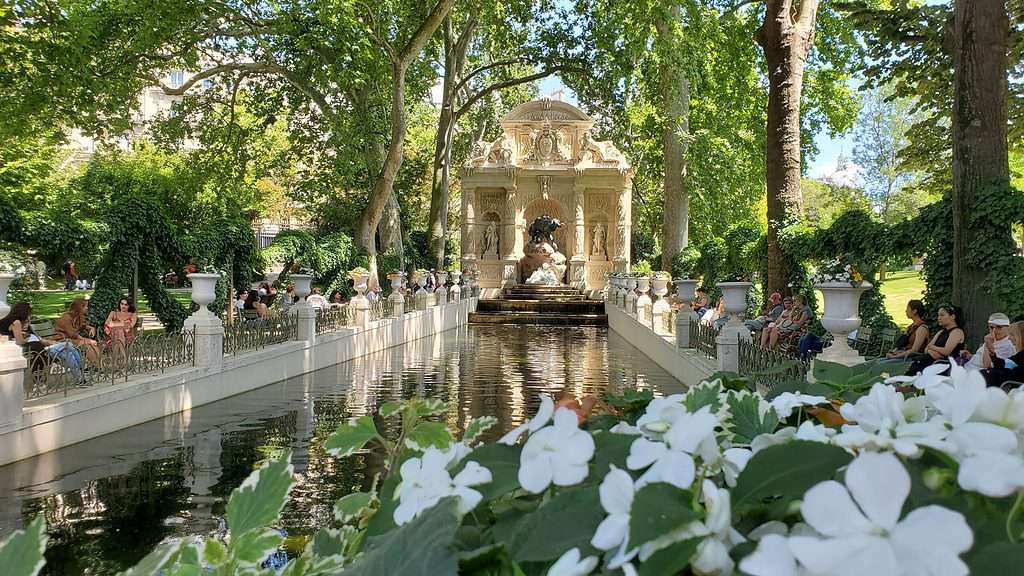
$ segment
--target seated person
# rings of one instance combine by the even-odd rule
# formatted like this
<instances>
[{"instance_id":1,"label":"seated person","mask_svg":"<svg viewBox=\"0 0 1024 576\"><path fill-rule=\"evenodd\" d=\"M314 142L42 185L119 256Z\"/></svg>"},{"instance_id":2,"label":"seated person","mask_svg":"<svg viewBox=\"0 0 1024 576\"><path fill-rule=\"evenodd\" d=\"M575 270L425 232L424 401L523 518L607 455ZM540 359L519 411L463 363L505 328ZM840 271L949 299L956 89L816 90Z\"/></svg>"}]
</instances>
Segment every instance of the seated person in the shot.
<instances>
[{"instance_id":1,"label":"seated person","mask_svg":"<svg viewBox=\"0 0 1024 576\"><path fill-rule=\"evenodd\" d=\"M248 298L250 291L244 289L239 291L238 296L234 303L235 308L237 313L241 315L243 309Z\"/></svg>"},{"instance_id":2,"label":"seated person","mask_svg":"<svg viewBox=\"0 0 1024 576\"><path fill-rule=\"evenodd\" d=\"M710 301L704 288L698 288L695 293L695 299L691 304L692 310L702 317L709 307Z\"/></svg>"},{"instance_id":3,"label":"seated person","mask_svg":"<svg viewBox=\"0 0 1024 576\"><path fill-rule=\"evenodd\" d=\"M719 299L718 305L714 307L707 307L701 316L700 321L702 324L709 325L715 325L721 318L724 311L724 296Z\"/></svg>"},{"instance_id":4,"label":"seated person","mask_svg":"<svg viewBox=\"0 0 1024 576\"><path fill-rule=\"evenodd\" d=\"M283 296L280 301L279 306L282 311L287 311L291 306L297 302L298 298L295 291L295 286L289 283Z\"/></svg>"},{"instance_id":5,"label":"seated person","mask_svg":"<svg viewBox=\"0 0 1024 576\"><path fill-rule=\"evenodd\" d=\"M96 329L88 324L87 315L90 300L83 298L78 298L72 301L68 309L57 321L54 326L54 340L58 342L65 341L77 347L84 347L88 359L95 363L98 359L97 343L95 339Z\"/></svg>"},{"instance_id":6,"label":"seated person","mask_svg":"<svg viewBox=\"0 0 1024 576\"><path fill-rule=\"evenodd\" d=\"M894 349L886 353L886 359L903 359L912 354L921 353L927 345L929 336L929 330L924 318L926 314L922 301L914 299L908 302L905 314L911 323L895 343Z\"/></svg>"},{"instance_id":7,"label":"seated person","mask_svg":"<svg viewBox=\"0 0 1024 576\"><path fill-rule=\"evenodd\" d=\"M782 302L782 296L777 292L773 292L769 297L767 302L761 314L757 318L745 321L744 325L753 332L762 330L772 322L776 321L785 309Z\"/></svg>"},{"instance_id":8,"label":"seated person","mask_svg":"<svg viewBox=\"0 0 1024 576\"><path fill-rule=\"evenodd\" d=\"M346 303L344 295L341 291L336 289L330 294L329 301L329 306L333 307L338 306L342 306Z\"/></svg>"},{"instance_id":9,"label":"seated person","mask_svg":"<svg viewBox=\"0 0 1024 576\"><path fill-rule=\"evenodd\" d=\"M912 376L918 374L924 368L936 362L943 361L948 361L951 357L955 358L963 348L965 340L965 334L962 327L963 323L962 312L959 307L951 305L945 305L938 308L937 320L940 330L932 339L922 353L908 355L906 359L912 362L907 374Z\"/></svg>"},{"instance_id":10,"label":"seated person","mask_svg":"<svg viewBox=\"0 0 1024 576\"><path fill-rule=\"evenodd\" d=\"M105 344L108 347L112 345L115 340L127 345L134 341L135 337L135 328L138 320L134 306L131 306L127 298L123 297L119 299L117 309L110 312L104 323L107 338Z\"/></svg>"},{"instance_id":11,"label":"seated person","mask_svg":"<svg viewBox=\"0 0 1024 576\"><path fill-rule=\"evenodd\" d=\"M259 293L255 291L250 291L244 306L243 311L255 311L258 318L267 318L269 314L269 310L266 304L265 304L260 300Z\"/></svg>"},{"instance_id":12,"label":"seated person","mask_svg":"<svg viewBox=\"0 0 1024 576\"><path fill-rule=\"evenodd\" d=\"M801 294L794 295L789 317L784 319L781 315L779 322L770 324L767 329L762 332L762 345L767 341L767 348L775 348L781 340L792 340L804 332L814 316L813 312L807 304L805 299Z\"/></svg>"},{"instance_id":13,"label":"seated person","mask_svg":"<svg viewBox=\"0 0 1024 576\"><path fill-rule=\"evenodd\" d=\"M31 313L31 305L27 302L19 302L13 306L7 315L0 320L0 335L12 340L26 351L38 353L42 352L46 346L53 345L53 341L37 337L31 333L30 325Z\"/></svg>"},{"instance_id":14,"label":"seated person","mask_svg":"<svg viewBox=\"0 0 1024 576\"><path fill-rule=\"evenodd\" d=\"M991 366L980 371L985 378L987 385L993 387L998 387L1010 381L1019 382L1024 382L1024 321L1011 324L1008 328L1009 336L1015 347L1015 353L1006 359L995 355L990 358Z\"/></svg>"},{"instance_id":15,"label":"seated person","mask_svg":"<svg viewBox=\"0 0 1024 576\"><path fill-rule=\"evenodd\" d=\"M1000 313L993 313L988 320L988 328L989 332L985 337L982 346L973 354L966 350L961 351L961 357L968 360L964 366L968 369L981 370L993 367L992 358L997 357L1004 360L1017 353L1017 347L1009 335L1009 329L1010 323L1007 315Z\"/></svg>"},{"instance_id":16,"label":"seated person","mask_svg":"<svg viewBox=\"0 0 1024 576\"><path fill-rule=\"evenodd\" d=\"M322 294L320 288L314 287L311 294L307 297L307 301L313 308L320 309L325 309L328 305L327 299Z\"/></svg>"}]
</instances>

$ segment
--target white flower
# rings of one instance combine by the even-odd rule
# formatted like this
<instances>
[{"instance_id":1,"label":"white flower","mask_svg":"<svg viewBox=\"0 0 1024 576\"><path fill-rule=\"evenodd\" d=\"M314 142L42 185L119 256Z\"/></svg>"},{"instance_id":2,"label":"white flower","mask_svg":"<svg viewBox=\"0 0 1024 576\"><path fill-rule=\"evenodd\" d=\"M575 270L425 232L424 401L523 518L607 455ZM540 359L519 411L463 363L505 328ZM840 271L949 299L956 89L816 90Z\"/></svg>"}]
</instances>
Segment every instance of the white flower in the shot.
<instances>
[{"instance_id":1,"label":"white flower","mask_svg":"<svg viewBox=\"0 0 1024 576\"><path fill-rule=\"evenodd\" d=\"M1008 394L1000 388L991 387L986 389L984 395L975 410L974 419L999 425L1018 432L1024 432L1024 391L1017 389Z\"/></svg>"},{"instance_id":2,"label":"white flower","mask_svg":"<svg viewBox=\"0 0 1024 576\"><path fill-rule=\"evenodd\" d=\"M631 509L635 494L634 482L627 472L612 466L599 488L600 503L608 515L599 525L591 541L595 548L606 551L619 548L609 563L613 569L633 558L637 554L637 549L628 550L629 525Z\"/></svg>"},{"instance_id":3,"label":"white flower","mask_svg":"<svg viewBox=\"0 0 1024 576\"><path fill-rule=\"evenodd\" d=\"M811 406L828 403L827 398L820 396L807 395L800 393L783 392L776 397L771 402L771 406L774 408L780 419L785 419L790 417L795 409L802 406Z\"/></svg>"},{"instance_id":4,"label":"white flower","mask_svg":"<svg viewBox=\"0 0 1024 576\"><path fill-rule=\"evenodd\" d=\"M636 425L644 435L656 439L661 439L663 433L669 429L673 421L688 411L681 403L684 397L681 393L666 397L653 399L648 405L644 415L639 418Z\"/></svg>"},{"instance_id":5,"label":"white flower","mask_svg":"<svg viewBox=\"0 0 1024 576\"><path fill-rule=\"evenodd\" d=\"M492 476L489 470L472 461L468 462L462 471L453 480L447 468L456 454L455 450L441 451L435 448L427 448L421 458L411 458L405 461L400 468L401 482L394 492L401 502L394 512L393 517L396 524L401 525L410 521L423 511L436 505L443 497L456 496L459 500L458 512L465 514L477 506L483 495L469 487L491 482Z\"/></svg>"},{"instance_id":6,"label":"white flower","mask_svg":"<svg viewBox=\"0 0 1024 576\"><path fill-rule=\"evenodd\" d=\"M578 421L576 413L563 407L555 411L553 425L540 429L530 435L522 450L518 478L521 486L526 490L533 493L540 493L553 483L559 486L570 486L583 481L588 475L588 463L594 454L595 444L591 434L578 428Z\"/></svg>"},{"instance_id":7,"label":"white flower","mask_svg":"<svg viewBox=\"0 0 1024 576\"><path fill-rule=\"evenodd\" d=\"M793 438L799 440L813 441L823 443L828 443L832 437L836 434L836 431L823 425L817 425L809 420L803 422L796 431Z\"/></svg>"},{"instance_id":8,"label":"white flower","mask_svg":"<svg viewBox=\"0 0 1024 576\"><path fill-rule=\"evenodd\" d=\"M581 559L581 553L579 548L573 548L562 555L548 571L546 576L585 576L590 574L597 565L598 561L597 556L591 556Z\"/></svg>"},{"instance_id":9,"label":"white flower","mask_svg":"<svg viewBox=\"0 0 1024 576\"><path fill-rule=\"evenodd\" d=\"M524 432L529 431L531 434L544 427L550 420L554 412L554 402L548 395L540 395L541 401L541 405L537 413L533 419L515 428L503 436L497 442L508 445L515 445Z\"/></svg>"},{"instance_id":10,"label":"white flower","mask_svg":"<svg viewBox=\"0 0 1024 576\"><path fill-rule=\"evenodd\" d=\"M711 480L704 480L702 487L702 495L706 511L706 517L703 523L709 535L699 543L692 565L695 573L704 576L728 576L733 573L734 563L729 554L730 548L746 540L732 527L731 504L730 493L724 489L719 489Z\"/></svg>"},{"instance_id":11,"label":"white flower","mask_svg":"<svg viewBox=\"0 0 1024 576\"><path fill-rule=\"evenodd\" d=\"M731 448L724 451L721 463L721 469L723 473L726 484L730 488L735 487L736 480L754 454L751 450L743 448Z\"/></svg>"},{"instance_id":12,"label":"white flower","mask_svg":"<svg viewBox=\"0 0 1024 576\"><path fill-rule=\"evenodd\" d=\"M845 486L834 481L823 482L813 487L805 494L801 509L805 521L823 537L793 536L789 538L789 547L797 561L814 575L835 576L967 575L968 567L958 556L971 548L973 535L962 514L939 506L928 506L913 510L900 522L899 516L910 489L910 476L896 457L888 453L863 453L850 464L845 475ZM784 560L774 537L764 551L778 561Z\"/></svg>"},{"instance_id":13,"label":"white flower","mask_svg":"<svg viewBox=\"0 0 1024 576\"><path fill-rule=\"evenodd\" d=\"M743 572L752 576L812 576L807 570L798 564L790 548L789 540L784 536L777 534L767 534L760 538L756 550L741 561L739 567Z\"/></svg>"},{"instance_id":14,"label":"white flower","mask_svg":"<svg viewBox=\"0 0 1024 576\"><path fill-rule=\"evenodd\" d=\"M709 406L705 406L692 415L683 408L683 412L673 412L673 420L667 423L668 429L662 434L664 442L651 441L646 438L638 438L632 443L626 466L631 470L649 469L637 480L637 487L656 482L666 482L684 490L692 484L695 474L695 465L692 455L704 442L707 438L712 438L717 421Z\"/></svg>"},{"instance_id":15,"label":"white flower","mask_svg":"<svg viewBox=\"0 0 1024 576\"><path fill-rule=\"evenodd\" d=\"M926 390L926 396L934 405L950 424L957 426L969 420L986 396L986 383L980 371L972 370L967 370L955 364L950 365L951 375L951 380L947 383L934 386Z\"/></svg>"},{"instance_id":16,"label":"white flower","mask_svg":"<svg viewBox=\"0 0 1024 576\"><path fill-rule=\"evenodd\" d=\"M892 387L879 383L873 386L868 395L859 398L855 404L844 404L840 410L843 417L857 425L843 425L842 432L833 438L834 444L850 449L894 450L904 456L919 457L924 446L945 449L944 439L949 429L936 418L925 421L928 413L928 400L921 398L906 399Z\"/></svg>"},{"instance_id":17,"label":"white flower","mask_svg":"<svg viewBox=\"0 0 1024 576\"><path fill-rule=\"evenodd\" d=\"M608 431L615 434L632 435L640 435L641 431L635 426L631 425L624 421L620 421L609 429Z\"/></svg>"},{"instance_id":18,"label":"white flower","mask_svg":"<svg viewBox=\"0 0 1024 576\"><path fill-rule=\"evenodd\" d=\"M751 448L754 454L766 448L787 443L794 439L797 429L794 427L784 427L771 434L761 434L755 437L751 443Z\"/></svg>"},{"instance_id":19,"label":"white flower","mask_svg":"<svg viewBox=\"0 0 1024 576\"><path fill-rule=\"evenodd\" d=\"M994 424L981 422L968 422L959 426L950 433L948 440L953 447L952 454L959 462L958 483L964 489L978 492L991 497L1005 497L1024 487L1024 457L1019 453L1019 437L1011 430Z\"/></svg>"},{"instance_id":20,"label":"white flower","mask_svg":"<svg viewBox=\"0 0 1024 576\"><path fill-rule=\"evenodd\" d=\"M937 363L925 367L918 375L912 376L901 375L890 377L883 381L887 384L893 384L912 383L918 390L927 390L935 386L948 382L949 377L942 375L950 366L944 363Z\"/></svg>"}]
</instances>

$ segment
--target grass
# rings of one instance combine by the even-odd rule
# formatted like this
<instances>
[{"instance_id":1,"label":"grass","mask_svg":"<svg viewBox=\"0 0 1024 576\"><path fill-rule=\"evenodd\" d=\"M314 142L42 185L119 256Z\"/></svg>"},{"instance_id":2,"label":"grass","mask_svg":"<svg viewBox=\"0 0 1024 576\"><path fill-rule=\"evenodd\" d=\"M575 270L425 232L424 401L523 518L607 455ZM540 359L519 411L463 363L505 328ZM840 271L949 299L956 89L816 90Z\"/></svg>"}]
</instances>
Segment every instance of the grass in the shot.
<instances>
[{"instance_id":1,"label":"grass","mask_svg":"<svg viewBox=\"0 0 1024 576\"><path fill-rule=\"evenodd\" d=\"M71 301L75 299L90 296L93 291L32 291L33 308L32 313L34 318L55 320L61 316ZM170 290L171 295L174 299L186 306L191 303L191 292L187 290ZM147 301L144 296L140 294L138 313L143 314L151 312Z\"/></svg>"},{"instance_id":2,"label":"grass","mask_svg":"<svg viewBox=\"0 0 1024 576\"><path fill-rule=\"evenodd\" d=\"M918 271L906 270L889 273L880 290L884 297L886 310L898 325L903 325L909 323L905 315L906 305L909 300L921 298L926 284Z\"/></svg>"}]
</instances>

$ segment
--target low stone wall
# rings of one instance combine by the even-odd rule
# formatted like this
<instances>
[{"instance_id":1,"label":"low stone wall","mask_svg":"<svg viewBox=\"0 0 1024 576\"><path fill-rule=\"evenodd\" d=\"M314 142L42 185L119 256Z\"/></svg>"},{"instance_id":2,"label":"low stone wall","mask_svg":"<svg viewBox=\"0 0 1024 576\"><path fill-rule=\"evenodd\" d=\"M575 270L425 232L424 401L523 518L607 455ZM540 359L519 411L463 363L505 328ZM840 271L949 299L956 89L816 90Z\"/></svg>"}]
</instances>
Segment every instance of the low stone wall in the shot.
<instances>
[{"instance_id":1,"label":"low stone wall","mask_svg":"<svg viewBox=\"0 0 1024 576\"><path fill-rule=\"evenodd\" d=\"M25 403L19 420L0 431L0 465L31 457L151 420L160 418L310 372L464 325L477 300L470 298L423 310L409 311L400 317L368 322L366 328L347 327L306 340L286 342L235 356L225 357L222 362L206 367L192 367L169 370L163 374L108 386L99 386L79 391L67 397L44 397Z\"/></svg>"},{"instance_id":2,"label":"low stone wall","mask_svg":"<svg viewBox=\"0 0 1024 576\"><path fill-rule=\"evenodd\" d=\"M675 336L656 334L649 325L641 323L637 318L610 300L606 305L609 328L619 334L674 377L687 386L694 386L712 375L717 369L716 362L694 348L678 348Z\"/></svg>"}]
</instances>

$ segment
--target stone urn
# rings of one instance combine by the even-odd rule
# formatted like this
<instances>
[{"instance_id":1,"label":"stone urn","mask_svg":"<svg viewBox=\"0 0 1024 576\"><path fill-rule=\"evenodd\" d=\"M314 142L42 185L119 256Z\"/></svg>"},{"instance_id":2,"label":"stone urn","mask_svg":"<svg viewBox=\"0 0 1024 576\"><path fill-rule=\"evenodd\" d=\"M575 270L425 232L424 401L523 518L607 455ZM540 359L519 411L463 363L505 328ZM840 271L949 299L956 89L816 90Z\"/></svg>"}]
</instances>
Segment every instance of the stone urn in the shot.
<instances>
[{"instance_id":1,"label":"stone urn","mask_svg":"<svg viewBox=\"0 0 1024 576\"><path fill-rule=\"evenodd\" d=\"M638 320L642 322L649 322L651 313L652 301L649 295L651 280L651 276L641 276L637 278L637 286L636 290L638 293L635 305L635 309Z\"/></svg>"},{"instance_id":2,"label":"stone urn","mask_svg":"<svg viewBox=\"0 0 1024 576\"><path fill-rule=\"evenodd\" d=\"M194 314L201 315L212 315L207 306L216 299L216 286L217 282L221 277L219 273L199 273L197 272L186 275L192 286L191 300L199 306L199 310Z\"/></svg>"},{"instance_id":3,"label":"stone urn","mask_svg":"<svg viewBox=\"0 0 1024 576\"><path fill-rule=\"evenodd\" d=\"M394 271L386 275L391 284L391 294L387 297L392 303L392 317L400 317L404 312L405 299L402 290L402 286L404 275L401 271Z\"/></svg>"},{"instance_id":4,"label":"stone urn","mask_svg":"<svg viewBox=\"0 0 1024 576\"><path fill-rule=\"evenodd\" d=\"M663 276L656 275L651 278L651 291L659 300L664 298L668 293L668 284L671 278L667 275Z\"/></svg>"},{"instance_id":5,"label":"stone urn","mask_svg":"<svg viewBox=\"0 0 1024 576\"><path fill-rule=\"evenodd\" d=\"M863 363L865 359L847 344L847 336L861 326L861 319L859 315L859 301L862 294L873 287L869 282L863 282L856 287L847 282L827 282L813 285L821 291L824 299L824 312L820 320L823 327L833 335L833 343L817 356L822 360L849 365Z\"/></svg>"},{"instance_id":6,"label":"stone urn","mask_svg":"<svg viewBox=\"0 0 1024 576\"><path fill-rule=\"evenodd\" d=\"M392 294L400 293L402 287L403 273L399 271L394 271L386 275L391 284Z\"/></svg>"},{"instance_id":7,"label":"stone urn","mask_svg":"<svg viewBox=\"0 0 1024 576\"><path fill-rule=\"evenodd\" d=\"M741 334L744 332L742 323L745 315L747 305L746 298L747 293L752 284L751 282L721 282L716 285L721 290L723 298L725 298L724 311L729 317L727 327ZM749 331L746 331L746 339L750 338Z\"/></svg>"},{"instance_id":8,"label":"stone urn","mask_svg":"<svg viewBox=\"0 0 1024 576\"><path fill-rule=\"evenodd\" d=\"M0 275L0 318L4 317L9 313L11 308L7 302L8 291L11 284L17 276L16 274L9 272L2 272Z\"/></svg>"},{"instance_id":9,"label":"stone urn","mask_svg":"<svg viewBox=\"0 0 1024 576\"><path fill-rule=\"evenodd\" d=\"M449 290L451 301L460 301L462 289L461 284L461 280L462 272L458 270L452 270L449 274L452 284L451 288Z\"/></svg>"},{"instance_id":10,"label":"stone urn","mask_svg":"<svg viewBox=\"0 0 1024 576\"><path fill-rule=\"evenodd\" d=\"M691 304L694 300L696 296L696 290L698 283L695 279L675 279L674 284L676 288L676 300L685 305Z\"/></svg>"},{"instance_id":11,"label":"stone urn","mask_svg":"<svg viewBox=\"0 0 1024 576\"><path fill-rule=\"evenodd\" d=\"M295 286L295 294L299 299L298 304L305 304L307 296L311 293L311 284L314 277L308 274L292 274L290 277Z\"/></svg>"},{"instance_id":12,"label":"stone urn","mask_svg":"<svg viewBox=\"0 0 1024 576\"><path fill-rule=\"evenodd\" d=\"M419 287L416 292L417 294L421 292L425 293L423 286L424 277L422 271L414 271L412 274L412 280L413 284Z\"/></svg>"},{"instance_id":13,"label":"stone urn","mask_svg":"<svg viewBox=\"0 0 1024 576\"><path fill-rule=\"evenodd\" d=\"M625 285L626 289L623 300L624 300L623 304L627 313L635 314L636 290L638 283L638 278L634 276L628 276L625 281Z\"/></svg>"},{"instance_id":14,"label":"stone urn","mask_svg":"<svg viewBox=\"0 0 1024 576\"><path fill-rule=\"evenodd\" d=\"M671 279L671 275L663 273L656 273L652 278L652 292L656 298L652 305L652 326L656 332L662 333L667 331L667 323L671 309L671 306L665 297L669 293L668 286Z\"/></svg>"}]
</instances>

